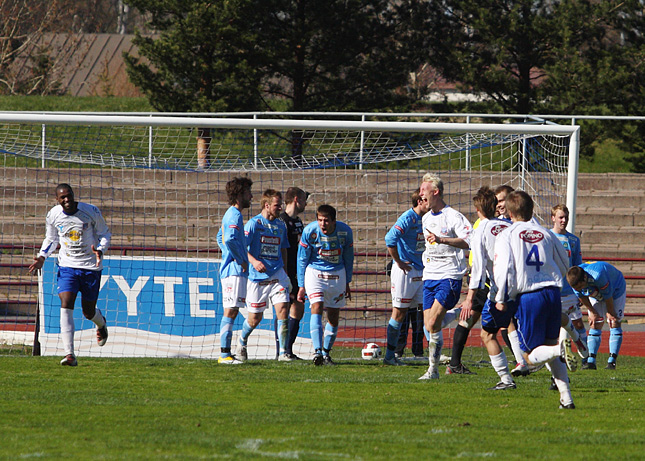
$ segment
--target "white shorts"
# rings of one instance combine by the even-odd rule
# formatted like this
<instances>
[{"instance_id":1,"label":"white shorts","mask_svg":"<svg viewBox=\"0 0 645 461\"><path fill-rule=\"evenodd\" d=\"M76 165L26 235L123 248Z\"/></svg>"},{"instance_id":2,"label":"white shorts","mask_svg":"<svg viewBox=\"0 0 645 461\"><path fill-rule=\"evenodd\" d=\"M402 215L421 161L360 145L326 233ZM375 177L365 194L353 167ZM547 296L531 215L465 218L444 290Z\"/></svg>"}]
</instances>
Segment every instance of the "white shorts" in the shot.
<instances>
[{"instance_id":1,"label":"white shorts","mask_svg":"<svg viewBox=\"0 0 645 461\"><path fill-rule=\"evenodd\" d=\"M340 308L346 305L345 295L346 287L346 273L344 268L334 271L320 271L307 266L305 273L305 280L304 287L310 303L323 302L323 307L330 308Z\"/></svg>"},{"instance_id":2,"label":"white shorts","mask_svg":"<svg viewBox=\"0 0 645 461\"><path fill-rule=\"evenodd\" d=\"M412 268L407 274L394 262L391 271L391 287L392 305L396 308L403 308L416 307L423 304L423 281L422 279L423 271L418 269Z\"/></svg>"},{"instance_id":3,"label":"white shorts","mask_svg":"<svg viewBox=\"0 0 645 461\"><path fill-rule=\"evenodd\" d=\"M248 280L247 287L247 295L246 304L248 312L253 313L261 313L267 309L269 301L274 305L289 302L289 287L290 281L284 269L279 269L273 276L266 280L258 281Z\"/></svg>"},{"instance_id":4,"label":"white shorts","mask_svg":"<svg viewBox=\"0 0 645 461\"><path fill-rule=\"evenodd\" d=\"M224 308L231 309L239 309L245 307L247 291L247 277L232 276L221 279L222 291L222 303Z\"/></svg>"},{"instance_id":5,"label":"white shorts","mask_svg":"<svg viewBox=\"0 0 645 461\"><path fill-rule=\"evenodd\" d=\"M626 293L621 296L613 300L616 317L617 320L621 322L624 317L624 314L626 302ZM589 298L591 304L598 314L601 317L606 320L607 308L606 301L599 301L594 298Z\"/></svg>"},{"instance_id":6,"label":"white shorts","mask_svg":"<svg viewBox=\"0 0 645 461\"><path fill-rule=\"evenodd\" d=\"M562 313L568 316L572 321L577 320L582 318L582 312L580 306L580 302L578 298L575 294L571 294L565 296L561 298L562 306Z\"/></svg>"}]
</instances>

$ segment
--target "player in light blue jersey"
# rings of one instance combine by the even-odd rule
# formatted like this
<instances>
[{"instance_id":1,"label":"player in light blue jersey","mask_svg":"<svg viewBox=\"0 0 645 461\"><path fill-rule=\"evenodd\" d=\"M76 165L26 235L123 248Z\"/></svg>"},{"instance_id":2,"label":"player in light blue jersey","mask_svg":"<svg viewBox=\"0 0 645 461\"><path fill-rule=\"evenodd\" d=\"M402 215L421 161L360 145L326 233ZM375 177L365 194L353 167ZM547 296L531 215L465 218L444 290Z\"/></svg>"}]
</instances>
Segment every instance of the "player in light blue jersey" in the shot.
<instances>
[{"instance_id":1,"label":"player in light blue jersey","mask_svg":"<svg viewBox=\"0 0 645 461\"><path fill-rule=\"evenodd\" d=\"M575 344L584 364L588 356L587 341L587 335L582 318L582 313L580 307L580 302L565 277L561 291L562 305L562 329L561 334L569 334ZM580 239L576 236L566 230L569 220L569 211L566 205L559 204L551 208L551 217L553 224L551 231L554 236L558 239L565 249L569 258L569 267L580 265L582 262Z\"/></svg>"},{"instance_id":2,"label":"player in light blue jersey","mask_svg":"<svg viewBox=\"0 0 645 461\"><path fill-rule=\"evenodd\" d=\"M238 364L243 363L231 354L233 323L238 314L240 308L245 307L247 287L249 261L243 223L242 210L249 208L253 196L251 190L252 180L245 177L237 177L227 182L226 189L230 207L224 215L221 226L217 235L217 241L222 253L222 261L220 265L220 279L222 287L222 299L224 311L220 326L220 338L221 354L218 360L219 364Z\"/></svg>"},{"instance_id":3,"label":"player in light blue jersey","mask_svg":"<svg viewBox=\"0 0 645 461\"><path fill-rule=\"evenodd\" d=\"M274 305L278 322L278 336L279 350L278 361L289 361L294 360L286 355L286 344L288 336L288 325L287 318L289 301L290 283L284 265L289 244L287 237L286 225L279 217L282 210L282 193L272 189L268 189L263 192L261 203L261 213L250 219L245 226L245 234L248 246L248 256L250 267L247 288L247 296L246 303L248 315L244 322L236 356L243 361L248 360L247 344L249 336L263 319L263 313L269 306L269 300Z\"/></svg>"},{"instance_id":4,"label":"player in light blue jersey","mask_svg":"<svg viewBox=\"0 0 645 461\"><path fill-rule=\"evenodd\" d=\"M315 353L313 359L314 365L334 365L330 353L337 335L340 309L346 305L346 299L351 299L350 283L352 279L354 256L352 229L346 224L336 220L336 209L330 205L320 205L316 211L317 221L309 224L304 228L298 252L298 300L304 303L305 295L309 298L311 311L310 332ZM327 311L328 322L324 330L324 344L322 321L323 310Z\"/></svg>"},{"instance_id":5,"label":"player in light blue jersey","mask_svg":"<svg viewBox=\"0 0 645 461\"><path fill-rule=\"evenodd\" d=\"M414 316L413 327L417 324L422 325L419 308L423 307L423 268L422 255L425 248L425 242L422 223L422 217L428 210L427 201L420 197L419 188L410 195L412 207L401 215L393 226L386 234L385 241L388 251L393 260L391 275L391 290L393 310L387 328L387 347L384 359L384 365L405 365L402 361L397 358L395 354L403 321L407 332L408 316ZM423 332L420 328L421 352L423 349ZM413 343L417 336L413 330ZM418 349L418 345L413 344L413 349Z\"/></svg>"},{"instance_id":6,"label":"player in light blue jersey","mask_svg":"<svg viewBox=\"0 0 645 461\"><path fill-rule=\"evenodd\" d=\"M621 324L624 314L626 299L626 283L622 272L607 262L591 262L572 267L567 274L567 280L582 303L587 308L590 328L587 343L589 351L589 357L585 369L597 369L596 356L600 347L601 339L601 331L606 319L609 321L610 331L609 349L610 353L607 368L612 370L616 368L616 363L622 342L622 331Z\"/></svg>"}]
</instances>

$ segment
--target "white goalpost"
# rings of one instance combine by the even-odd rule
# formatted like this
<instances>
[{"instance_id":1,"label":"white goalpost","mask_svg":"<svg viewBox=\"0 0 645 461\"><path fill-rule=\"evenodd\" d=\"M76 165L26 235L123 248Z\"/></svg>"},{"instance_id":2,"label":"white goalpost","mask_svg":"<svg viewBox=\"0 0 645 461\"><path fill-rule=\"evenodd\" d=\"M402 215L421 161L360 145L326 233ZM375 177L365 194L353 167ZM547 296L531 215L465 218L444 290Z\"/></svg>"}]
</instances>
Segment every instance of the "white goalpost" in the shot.
<instances>
[{"instance_id":1,"label":"white goalpost","mask_svg":"<svg viewBox=\"0 0 645 461\"><path fill-rule=\"evenodd\" d=\"M250 176L256 198L268 187L283 191L294 185L311 193L303 222L315 220L315 207L327 202L338 209L338 219L353 227L356 256L352 301L343 309L334 358L358 358L363 345L372 341L383 346L391 305L384 236L400 214L410 207L409 197L426 171L436 172L444 179L446 201L474 221L472 197L479 187L507 184L530 193L536 201L536 218L546 224L553 204L566 203L571 211L570 227L575 226L579 126L551 124L469 123L432 123L418 116L410 121L364 121L305 119L256 118L191 116L0 113L0 149L4 200L1 206L0 301L0 344L29 343L36 336L42 355L61 355L58 297L55 292L56 259L50 257L38 279L24 275L43 238L45 214L55 204L53 193L57 183L69 183L75 190L77 200L99 206L112 232L112 248L107 252L98 305L107 316L110 339L102 349L95 345L94 326L75 309L77 354L81 356L135 356L216 358L219 354L219 328L222 312L218 270L220 255L215 238L227 205L223 185L234 176ZM252 358L275 358L273 312L267 312L261 325L251 336L248 351ZM306 313L293 351L307 358L312 352ZM257 198L244 220L260 213ZM239 332L244 311L234 326Z\"/></svg>"}]
</instances>

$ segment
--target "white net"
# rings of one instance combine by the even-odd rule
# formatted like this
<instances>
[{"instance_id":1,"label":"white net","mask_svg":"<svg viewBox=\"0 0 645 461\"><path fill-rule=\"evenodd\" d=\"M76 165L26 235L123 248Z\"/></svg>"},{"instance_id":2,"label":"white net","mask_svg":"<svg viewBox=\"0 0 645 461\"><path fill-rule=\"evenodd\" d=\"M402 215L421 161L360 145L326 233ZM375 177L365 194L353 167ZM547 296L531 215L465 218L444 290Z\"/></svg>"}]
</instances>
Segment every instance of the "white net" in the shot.
<instances>
[{"instance_id":1,"label":"white net","mask_svg":"<svg viewBox=\"0 0 645 461\"><path fill-rule=\"evenodd\" d=\"M63 182L74 186L77 200L99 206L113 234L98 304L108 319L110 338L103 348L96 346L94 327L76 308L76 353L81 356L183 356L213 358L219 357L219 327L222 313L216 235L227 206L224 184L240 173L252 178L255 201L244 220L259 213L258 196L269 187L283 191L294 185L311 193L307 210L301 217L305 224L315 219L315 207L327 202L338 209L338 219L353 227L356 255L352 300L343 311L334 357L359 357L363 344L374 341L384 347L386 326L392 309L386 267L389 261L383 238L400 214L410 207L409 197L426 171L436 172L444 179L446 202L475 221L471 198L479 187L505 184L527 191L535 198L537 219L547 221L552 205L566 201L569 136L558 134L530 134L535 128L527 125L525 133L490 132L400 131L396 123L381 130L255 127L237 128L162 126L163 118L154 125L7 123L0 125L3 188L0 260L0 342L31 346L36 329L42 354L62 355L58 321L59 302L55 290L55 260L50 258L42 273L40 297L36 278L26 276L27 268L43 239L45 214L55 204L54 187ZM249 346L250 357L274 358L273 311L266 311L264 320L251 336ZM293 350L305 358L312 353L307 313ZM234 324L235 342L244 313ZM470 344L481 344L475 331Z\"/></svg>"}]
</instances>

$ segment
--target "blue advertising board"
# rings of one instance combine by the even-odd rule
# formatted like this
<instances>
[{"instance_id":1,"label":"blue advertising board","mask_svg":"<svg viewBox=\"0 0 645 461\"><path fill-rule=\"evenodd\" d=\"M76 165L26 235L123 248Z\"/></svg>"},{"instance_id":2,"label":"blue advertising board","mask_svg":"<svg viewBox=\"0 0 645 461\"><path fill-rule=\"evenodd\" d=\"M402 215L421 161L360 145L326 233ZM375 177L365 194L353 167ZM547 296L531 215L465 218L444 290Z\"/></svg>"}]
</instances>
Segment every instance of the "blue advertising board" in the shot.
<instances>
[{"instance_id":1,"label":"blue advertising board","mask_svg":"<svg viewBox=\"0 0 645 461\"><path fill-rule=\"evenodd\" d=\"M219 328L223 312L219 268L220 260L210 259L127 257L105 257L97 306L107 318L111 338L103 348L98 348L94 339L95 324L83 317L79 294L74 314L76 351L88 355L115 356L189 356L213 358L219 356ZM46 260L41 276L41 347L44 355L61 354L60 335L60 302L56 290L57 261L54 256ZM258 358L269 358L275 355L273 309L267 309L263 320L251 337L259 349L253 354ZM247 310L242 309L234 324L234 331L240 330ZM308 331L301 336L308 337Z\"/></svg>"}]
</instances>

